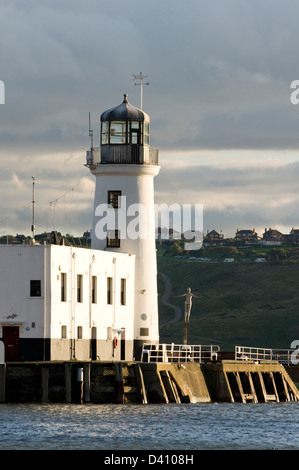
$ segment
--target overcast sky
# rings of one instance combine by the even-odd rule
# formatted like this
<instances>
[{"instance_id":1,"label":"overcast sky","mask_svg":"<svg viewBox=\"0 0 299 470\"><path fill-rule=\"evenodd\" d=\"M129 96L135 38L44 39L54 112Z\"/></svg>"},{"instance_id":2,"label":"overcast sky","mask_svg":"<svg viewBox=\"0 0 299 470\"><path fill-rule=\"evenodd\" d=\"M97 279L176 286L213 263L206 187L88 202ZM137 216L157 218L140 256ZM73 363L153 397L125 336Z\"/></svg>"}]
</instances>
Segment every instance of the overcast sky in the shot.
<instances>
[{"instance_id":1,"label":"overcast sky","mask_svg":"<svg viewBox=\"0 0 299 470\"><path fill-rule=\"evenodd\" d=\"M140 87L134 85L133 75L142 72L148 76L149 86L144 86L143 108L151 117L151 145L160 149L161 172L155 180L156 203L204 204L204 230L222 230L225 236L234 235L237 228L255 228L261 236L266 226L288 233L294 227L299 228L299 105L291 104L291 83L299 78L298 48L299 40L299 2L295 0L171 0L58 0L0 0L0 79L5 83L5 104L0 104L0 187L1 233L30 233L32 200L32 176L36 177L36 233L54 229L80 235L92 226L94 187L94 180L85 166L85 151L89 148L88 115L90 111L96 146L99 138L99 118L102 112L121 103L124 93L128 93L129 103L140 107Z\"/></svg>"}]
</instances>

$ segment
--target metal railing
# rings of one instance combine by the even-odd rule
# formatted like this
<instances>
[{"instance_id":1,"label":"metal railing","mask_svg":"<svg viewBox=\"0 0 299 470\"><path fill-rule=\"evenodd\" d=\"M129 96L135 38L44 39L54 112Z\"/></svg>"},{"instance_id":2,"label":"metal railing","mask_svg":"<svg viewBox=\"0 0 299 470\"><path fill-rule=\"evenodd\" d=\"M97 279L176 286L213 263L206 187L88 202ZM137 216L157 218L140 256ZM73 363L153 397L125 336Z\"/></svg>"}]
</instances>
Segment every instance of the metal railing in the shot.
<instances>
[{"instance_id":1,"label":"metal railing","mask_svg":"<svg viewBox=\"0 0 299 470\"><path fill-rule=\"evenodd\" d=\"M277 361L282 364L289 365L293 363L292 353L294 353L294 349L281 349L259 348L253 347L235 346L235 360L248 361Z\"/></svg>"},{"instance_id":2,"label":"metal railing","mask_svg":"<svg viewBox=\"0 0 299 470\"><path fill-rule=\"evenodd\" d=\"M178 345L173 343L171 344L144 344L142 349L141 360L143 362L190 362L188 361L199 362L217 360L218 354L220 350L220 347L216 345Z\"/></svg>"},{"instance_id":3,"label":"metal railing","mask_svg":"<svg viewBox=\"0 0 299 470\"><path fill-rule=\"evenodd\" d=\"M150 147L152 148L149 148L149 156L148 163L151 165L159 165L159 149Z\"/></svg>"},{"instance_id":4,"label":"metal railing","mask_svg":"<svg viewBox=\"0 0 299 470\"><path fill-rule=\"evenodd\" d=\"M153 165L159 165L159 149L138 145L134 146L126 145L106 145L108 146L96 147L86 152L86 164L89 166L100 164L130 164Z\"/></svg>"}]
</instances>

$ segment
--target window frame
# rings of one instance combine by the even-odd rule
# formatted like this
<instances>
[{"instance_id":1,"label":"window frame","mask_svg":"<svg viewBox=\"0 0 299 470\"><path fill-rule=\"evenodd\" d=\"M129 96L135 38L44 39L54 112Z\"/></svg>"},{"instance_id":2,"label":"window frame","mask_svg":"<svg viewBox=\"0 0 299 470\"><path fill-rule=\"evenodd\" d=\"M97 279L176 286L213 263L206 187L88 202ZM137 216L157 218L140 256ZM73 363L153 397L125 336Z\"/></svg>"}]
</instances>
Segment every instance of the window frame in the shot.
<instances>
[{"instance_id":1,"label":"window frame","mask_svg":"<svg viewBox=\"0 0 299 470\"><path fill-rule=\"evenodd\" d=\"M77 328L77 338L78 340L83 339L83 327L80 325L78 325Z\"/></svg>"},{"instance_id":2,"label":"window frame","mask_svg":"<svg viewBox=\"0 0 299 470\"><path fill-rule=\"evenodd\" d=\"M67 302L67 273L63 273L65 272L61 273L61 302Z\"/></svg>"},{"instance_id":3,"label":"window frame","mask_svg":"<svg viewBox=\"0 0 299 470\"><path fill-rule=\"evenodd\" d=\"M83 275L81 274L77 274L77 303L83 303Z\"/></svg>"},{"instance_id":4,"label":"window frame","mask_svg":"<svg viewBox=\"0 0 299 470\"><path fill-rule=\"evenodd\" d=\"M109 276L107 276L107 305L113 305L113 278Z\"/></svg>"},{"instance_id":5,"label":"window frame","mask_svg":"<svg viewBox=\"0 0 299 470\"><path fill-rule=\"evenodd\" d=\"M92 276L91 294L91 300L92 304L97 304L97 276L92 275L94 276Z\"/></svg>"},{"instance_id":6,"label":"window frame","mask_svg":"<svg viewBox=\"0 0 299 470\"><path fill-rule=\"evenodd\" d=\"M119 236L120 232L119 230L108 230L107 233L107 247L110 248L119 248L120 246L120 240ZM110 236L111 233L111 235L113 234L115 236Z\"/></svg>"},{"instance_id":7,"label":"window frame","mask_svg":"<svg viewBox=\"0 0 299 470\"><path fill-rule=\"evenodd\" d=\"M109 143L115 145L123 145L127 143L127 121L110 121L109 124L109 135L108 133L109 139ZM121 125L121 130L118 130L118 126L119 128Z\"/></svg>"},{"instance_id":8,"label":"window frame","mask_svg":"<svg viewBox=\"0 0 299 470\"><path fill-rule=\"evenodd\" d=\"M30 298L41 297L41 280L30 280Z\"/></svg>"},{"instance_id":9,"label":"window frame","mask_svg":"<svg viewBox=\"0 0 299 470\"><path fill-rule=\"evenodd\" d=\"M105 121L101 121L101 145L126 145L130 144L135 145L150 145L150 125L149 121L144 120L133 120L135 119L126 121L119 120ZM133 142L133 135L137 137L137 142Z\"/></svg>"},{"instance_id":10,"label":"window frame","mask_svg":"<svg viewBox=\"0 0 299 470\"><path fill-rule=\"evenodd\" d=\"M113 208L115 209L119 209L121 206L121 196L122 194L121 190L108 190L108 205Z\"/></svg>"},{"instance_id":11,"label":"window frame","mask_svg":"<svg viewBox=\"0 0 299 470\"><path fill-rule=\"evenodd\" d=\"M126 278L121 278L120 281L120 302L121 306L126 306L126 292L127 288L126 284Z\"/></svg>"},{"instance_id":12,"label":"window frame","mask_svg":"<svg viewBox=\"0 0 299 470\"><path fill-rule=\"evenodd\" d=\"M67 339L67 325L61 325L61 339Z\"/></svg>"}]
</instances>

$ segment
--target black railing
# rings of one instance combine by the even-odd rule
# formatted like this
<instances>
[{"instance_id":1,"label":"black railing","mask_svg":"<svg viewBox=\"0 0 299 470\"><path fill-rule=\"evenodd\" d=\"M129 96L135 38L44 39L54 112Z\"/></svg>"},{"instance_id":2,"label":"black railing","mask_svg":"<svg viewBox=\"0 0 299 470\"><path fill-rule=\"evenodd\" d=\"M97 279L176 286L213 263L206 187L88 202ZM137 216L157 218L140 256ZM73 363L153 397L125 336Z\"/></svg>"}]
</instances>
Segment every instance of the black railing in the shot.
<instances>
[{"instance_id":1,"label":"black railing","mask_svg":"<svg viewBox=\"0 0 299 470\"><path fill-rule=\"evenodd\" d=\"M101 154L99 163L104 164L141 164L158 165L158 149L145 148L145 147L138 145L105 145L101 147Z\"/></svg>"}]
</instances>

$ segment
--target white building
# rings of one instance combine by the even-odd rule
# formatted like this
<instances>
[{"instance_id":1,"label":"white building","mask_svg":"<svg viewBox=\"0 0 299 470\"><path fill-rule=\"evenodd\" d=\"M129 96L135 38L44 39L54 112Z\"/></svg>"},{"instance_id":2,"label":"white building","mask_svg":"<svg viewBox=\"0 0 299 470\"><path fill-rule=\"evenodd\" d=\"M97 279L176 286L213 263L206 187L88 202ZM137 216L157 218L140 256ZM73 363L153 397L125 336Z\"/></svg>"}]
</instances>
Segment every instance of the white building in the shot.
<instances>
[{"instance_id":1,"label":"white building","mask_svg":"<svg viewBox=\"0 0 299 470\"><path fill-rule=\"evenodd\" d=\"M147 114L129 104L125 94L124 103L101 114L101 148L91 148L87 153L87 165L96 178L92 245L90 249L51 245L0 245L0 335L5 345L6 361L29 360L128 360L139 359L143 342L159 343L157 295L157 278L154 215L154 176L159 173L158 150L149 148L149 118ZM143 217L137 216L137 208L144 209Z\"/></svg>"}]
</instances>

